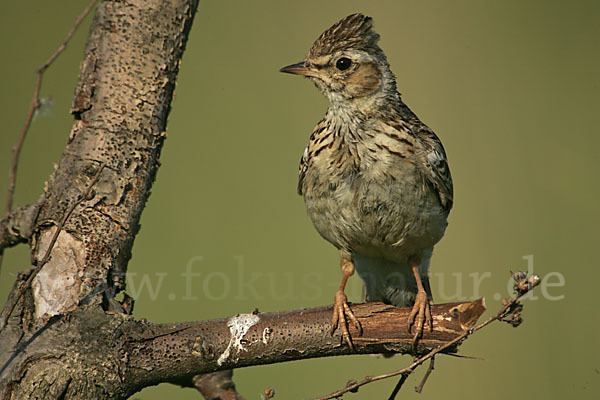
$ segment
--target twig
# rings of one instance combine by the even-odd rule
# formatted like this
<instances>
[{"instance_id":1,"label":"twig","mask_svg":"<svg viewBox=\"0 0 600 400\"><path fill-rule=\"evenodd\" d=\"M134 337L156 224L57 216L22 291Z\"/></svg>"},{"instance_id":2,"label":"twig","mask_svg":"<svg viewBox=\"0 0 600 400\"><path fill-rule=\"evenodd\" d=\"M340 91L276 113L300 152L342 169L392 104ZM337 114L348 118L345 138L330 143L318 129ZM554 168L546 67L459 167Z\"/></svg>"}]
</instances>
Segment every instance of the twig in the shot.
<instances>
[{"instance_id":1,"label":"twig","mask_svg":"<svg viewBox=\"0 0 600 400\"><path fill-rule=\"evenodd\" d=\"M0 331L4 328L8 319L25 291L30 285L32 281L42 268L49 261L51 252L55 244L62 229L77 206L90 195L92 189L99 179L101 172L105 169L105 164L102 164L86 189L76 200L67 211L58 225L52 237L48 247L41 261L29 276L25 283L20 287L19 291L8 308L0 325Z\"/></svg>"},{"instance_id":2,"label":"twig","mask_svg":"<svg viewBox=\"0 0 600 400\"><path fill-rule=\"evenodd\" d=\"M415 386L415 390L417 393L421 393L424 386L433 370L434 370L434 364L435 356L431 357L429 366L425 374L422 379L421 383L416 387Z\"/></svg>"},{"instance_id":3,"label":"twig","mask_svg":"<svg viewBox=\"0 0 600 400\"><path fill-rule=\"evenodd\" d=\"M496 314L474 327L466 331L452 340L432 350L425 355L417 359L410 365L399 370L376 376L367 376L362 380L330 394L312 400L325 400L337 398L346 393L351 391L355 391L359 388L369 383L400 375L404 375L399 383L399 387L404 381L404 377L409 375L418 367L426 361L449 347L459 344L475 332L485 327L494 321L499 320L512 323L515 327L516 321L520 321L519 317L506 320L506 316L520 312L521 307L518 301L520 298L539 284L540 279L537 275L533 275L528 278L521 271L513 274L515 281L515 289L517 293L514 297L504 300L501 308Z\"/></svg>"},{"instance_id":4,"label":"twig","mask_svg":"<svg viewBox=\"0 0 600 400\"><path fill-rule=\"evenodd\" d=\"M14 246L18 244L27 242L33 233L35 223L42 201L35 204L26 206L12 210L7 216L0 220L0 249L3 249Z\"/></svg>"},{"instance_id":5,"label":"twig","mask_svg":"<svg viewBox=\"0 0 600 400\"><path fill-rule=\"evenodd\" d=\"M389 397L388 400L395 400L396 397L398 392L399 392L409 375L409 373L405 373L401 375L401 377Z\"/></svg>"},{"instance_id":6,"label":"twig","mask_svg":"<svg viewBox=\"0 0 600 400\"><path fill-rule=\"evenodd\" d=\"M45 61L43 65L36 70L36 83L34 89L33 98L26 118L25 123L16 143L12 148L13 156L11 166L9 172L9 181L7 193L6 208L5 214L8 215L12 210L16 180L17 171L21 150L28 131L31 125L35 113L40 107L40 101L39 97L41 88L43 75L45 71L66 48L68 43L83 20L91 10L95 4L97 0L92 0L83 12L78 16L73 25L59 46L49 58ZM0 269L2 264L3 250L0 250Z\"/></svg>"},{"instance_id":7,"label":"twig","mask_svg":"<svg viewBox=\"0 0 600 400\"><path fill-rule=\"evenodd\" d=\"M444 354L451 357L468 359L475 360L481 360L479 361L485 360L484 358L471 356L464 355L452 353L446 353Z\"/></svg>"},{"instance_id":8,"label":"twig","mask_svg":"<svg viewBox=\"0 0 600 400\"><path fill-rule=\"evenodd\" d=\"M51 56L45 61L43 65L36 70L37 77L33 97L26 119L25 124L15 145L12 149L13 153L13 157L9 177L9 183L6 206L6 214L12 210L12 206L14 195L14 191L16 183L16 174L21 150L26 136L36 111L40 106L40 101L39 96L44 72L56 59L65 49L77 29L89 12L93 7L97 0L92 0L83 12L78 16L70 30L59 46Z\"/></svg>"},{"instance_id":9,"label":"twig","mask_svg":"<svg viewBox=\"0 0 600 400\"><path fill-rule=\"evenodd\" d=\"M197 375L192 378L192 387L196 388L203 396L206 399L235 400L245 400L242 396L237 393L234 383L232 379L233 374L233 370L224 370L205 374Z\"/></svg>"}]
</instances>

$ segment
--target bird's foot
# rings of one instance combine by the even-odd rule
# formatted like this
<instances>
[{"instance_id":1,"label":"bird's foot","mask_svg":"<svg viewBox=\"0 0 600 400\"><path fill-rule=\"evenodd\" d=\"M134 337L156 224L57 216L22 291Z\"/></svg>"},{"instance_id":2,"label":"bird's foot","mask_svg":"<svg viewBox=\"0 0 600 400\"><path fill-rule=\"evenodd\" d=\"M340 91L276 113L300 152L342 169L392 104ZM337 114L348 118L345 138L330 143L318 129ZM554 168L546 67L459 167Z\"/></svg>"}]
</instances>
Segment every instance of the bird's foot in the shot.
<instances>
[{"instance_id":1,"label":"bird's foot","mask_svg":"<svg viewBox=\"0 0 600 400\"><path fill-rule=\"evenodd\" d=\"M332 323L330 334L333 335L339 325L342 335L342 340L347 343L350 348L354 351L355 349L348 328L348 320L350 320L358 331L360 336L362 333L362 326L355 316L347 302L347 297L342 289L336 292L333 310Z\"/></svg>"},{"instance_id":2,"label":"bird's foot","mask_svg":"<svg viewBox=\"0 0 600 400\"><path fill-rule=\"evenodd\" d=\"M415 300L413 307L408 318L408 332L412 334L411 329L414 323L415 327L415 331L412 343L414 348L417 346L418 340L422 335L426 322L429 326L429 330L433 332L433 322L430 305L427 297L427 293L424 291L418 291Z\"/></svg>"}]
</instances>

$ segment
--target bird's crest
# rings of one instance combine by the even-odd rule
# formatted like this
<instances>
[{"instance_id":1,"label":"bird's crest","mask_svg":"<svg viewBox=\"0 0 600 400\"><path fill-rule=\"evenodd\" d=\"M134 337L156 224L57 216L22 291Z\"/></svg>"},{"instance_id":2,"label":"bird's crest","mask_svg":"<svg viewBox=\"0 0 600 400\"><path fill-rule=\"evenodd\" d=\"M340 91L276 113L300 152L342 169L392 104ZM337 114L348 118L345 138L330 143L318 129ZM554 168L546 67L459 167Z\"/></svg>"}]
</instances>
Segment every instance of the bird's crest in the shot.
<instances>
[{"instance_id":1,"label":"bird's crest","mask_svg":"<svg viewBox=\"0 0 600 400\"><path fill-rule=\"evenodd\" d=\"M309 57L317 57L328 54L332 54L337 51L350 48L367 51L371 49L378 49L377 43L379 36L373 29L372 18L359 13L350 15L336 23L323 33L315 42L310 50Z\"/></svg>"}]
</instances>

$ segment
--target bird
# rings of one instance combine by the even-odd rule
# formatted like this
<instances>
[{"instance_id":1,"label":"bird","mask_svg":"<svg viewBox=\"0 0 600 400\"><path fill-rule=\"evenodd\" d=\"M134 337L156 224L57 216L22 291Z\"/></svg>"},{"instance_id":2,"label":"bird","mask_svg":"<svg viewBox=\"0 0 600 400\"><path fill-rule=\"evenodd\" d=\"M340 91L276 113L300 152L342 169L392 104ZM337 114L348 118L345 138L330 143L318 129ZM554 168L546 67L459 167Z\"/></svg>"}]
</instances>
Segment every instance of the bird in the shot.
<instances>
[{"instance_id":1,"label":"bird","mask_svg":"<svg viewBox=\"0 0 600 400\"><path fill-rule=\"evenodd\" d=\"M342 279L334 298L331 335L340 327L342 341L354 350L349 324L353 324L361 336L362 327L348 303L345 287L349 277L356 271L364 282L367 302L382 302L398 307L412 307L406 324L415 346L427 325L433 331L431 311L432 294L428 274L433 248L445 233L448 216L453 204L453 185L445 150L439 138L402 100L385 54L378 44L380 36L374 29L372 17L357 13L343 18L320 35L303 61L281 68L280 72L303 76L311 80L328 100L328 107L324 117L316 124L300 162L298 192L304 199L308 215L319 234L339 250Z\"/></svg>"}]
</instances>

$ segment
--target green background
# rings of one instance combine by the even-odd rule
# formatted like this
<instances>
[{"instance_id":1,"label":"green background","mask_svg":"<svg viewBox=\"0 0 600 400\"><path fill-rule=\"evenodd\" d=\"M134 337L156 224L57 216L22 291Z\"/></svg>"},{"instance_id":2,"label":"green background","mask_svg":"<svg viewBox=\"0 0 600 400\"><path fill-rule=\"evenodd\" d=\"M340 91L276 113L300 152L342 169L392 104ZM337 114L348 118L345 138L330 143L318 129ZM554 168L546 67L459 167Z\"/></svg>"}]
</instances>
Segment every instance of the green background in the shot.
<instances>
[{"instance_id":1,"label":"green background","mask_svg":"<svg viewBox=\"0 0 600 400\"><path fill-rule=\"evenodd\" d=\"M420 397L457 399L596 398L600 391L597 286L600 275L596 256L598 243L600 60L600 3L593 1L327 1L201 1L182 64L160 168L133 251L129 291L137 293L135 314L159 323L225 317L259 308L263 312L330 304L340 276L336 251L315 232L296 193L298 162L314 125L326 111L326 101L308 80L278 73L280 67L303 59L316 36L339 19L357 10L372 16L405 101L441 137L448 154L455 185L455 204L444 239L436 247L431 268L434 297L438 302L485 295L490 313L498 308L500 296L507 297L508 271L527 268L527 256L533 255L533 269L551 284L564 277L564 286L546 286L535 293L537 300L525 300L524 324L516 330L499 322L471 338L461 349L462 354L486 359L476 360L439 357L435 371ZM0 10L1 92L0 172L0 188L6 187L11 147L22 127L33 90L34 70L53 52L87 1L35 1L4 2ZM36 118L24 146L17 184L16 206L36 201L63 148L72 122L69 110L89 25L89 19L45 76L42 97L51 96L54 105ZM274 387L277 399L306 398L332 392L350 380L401 368L411 360L407 357L348 356L242 369L235 372L236 387L248 399L257 399L266 387ZM0 297L4 303L16 273L28 267L27 246L7 250L0 277ZM199 398L195 391L164 384L135 394L136 399ZM370 384L347 398L387 398L396 379ZM425 369L410 377L401 398L419 397L413 391ZM360 301L360 281L353 277L349 292L352 301ZM196 274L188 291L182 274L189 263ZM139 287L145 275L155 292Z\"/></svg>"}]
</instances>

